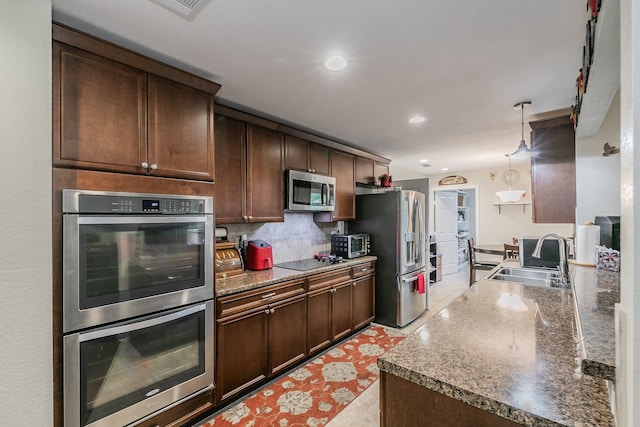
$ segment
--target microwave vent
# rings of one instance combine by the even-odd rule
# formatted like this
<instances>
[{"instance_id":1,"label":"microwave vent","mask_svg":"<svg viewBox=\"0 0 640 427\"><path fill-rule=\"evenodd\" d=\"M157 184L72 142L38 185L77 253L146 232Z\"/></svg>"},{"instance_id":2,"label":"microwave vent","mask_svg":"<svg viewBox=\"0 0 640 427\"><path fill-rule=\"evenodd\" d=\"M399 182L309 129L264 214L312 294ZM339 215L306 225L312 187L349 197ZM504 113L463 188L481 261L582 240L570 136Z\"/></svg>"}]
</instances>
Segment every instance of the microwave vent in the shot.
<instances>
[{"instance_id":1,"label":"microwave vent","mask_svg":"<svg viewBox=\"0 0 640 427\"><path fill-rule=\"evenodd\" d=\"M204 8L211 0L149 0L154 3L155 3L168 10L189 21L192 21Z\"/></svg>"}]
</instances>

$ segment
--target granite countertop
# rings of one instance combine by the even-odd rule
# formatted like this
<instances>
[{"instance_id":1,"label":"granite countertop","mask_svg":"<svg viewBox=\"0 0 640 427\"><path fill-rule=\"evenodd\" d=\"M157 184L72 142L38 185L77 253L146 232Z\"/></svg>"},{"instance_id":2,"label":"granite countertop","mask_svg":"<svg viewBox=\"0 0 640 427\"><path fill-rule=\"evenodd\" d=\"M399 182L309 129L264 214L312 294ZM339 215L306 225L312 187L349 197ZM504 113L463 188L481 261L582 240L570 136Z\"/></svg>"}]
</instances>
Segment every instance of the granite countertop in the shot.
<instances>
[{"instance_id":1,"label":"granite countertop","mask_svg":"<svg viewBox=\"0 0 640 427\"><path fill-rule=\"evenodd\" d=\"M582 337L582 357L581 368L584 373L614 381L615 377L615 322L614 317L615 309L614 305L620 301L620 274L606 271L600 271L593 267L586 267L571 264L569 270L577 311L577 317Z\"/></svg>"},{"instance_id":2,"label":"granite countertop","mask_svg":"<svg viewBox=\"0 0 640 427\"><path fill-rule=\"evenodd\" d=\"M424 324L393 349L378 359L378 365L381 370L518 423L537 426L576 425L613 426L614 422L610 409L609 392L606 380L583 374L579 368L578 337L575 319L573 296L570 289L533 287L506 282L481 280Z\"/></svg>"},{"instance_id":3,"label":"granite countertop","mask_svg":"<svg viewBox=\"0 0 640 427\"><path fill-rule=\"evenodd\" d=\"M339 269L377 260L377 256L366 256L347 260L340 263L334 264L330 264L318 262L318 268L310 270L302 271L295 270L274 266L273 269L257 271L246 270L244 274L222 279L216 279L215 284L215 296L220 297L240 292L259 288L284 281L302 278L315 274Z\"/></svg>"}]
</instances>

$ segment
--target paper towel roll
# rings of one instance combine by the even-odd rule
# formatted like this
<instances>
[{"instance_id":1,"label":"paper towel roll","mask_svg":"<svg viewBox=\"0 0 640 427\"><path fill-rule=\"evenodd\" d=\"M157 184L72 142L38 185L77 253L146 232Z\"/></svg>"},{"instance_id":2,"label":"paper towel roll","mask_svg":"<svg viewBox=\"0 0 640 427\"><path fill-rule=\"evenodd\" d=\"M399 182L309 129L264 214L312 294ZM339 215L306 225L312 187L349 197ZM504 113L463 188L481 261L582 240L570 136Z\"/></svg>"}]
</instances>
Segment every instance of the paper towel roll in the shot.
<instances>
[{"instance_id":1,"label":"paper towel roll","mask_svg":"<svg viewBox=\"0 0 640 427\"><path fill-rule=\"evenodd\" d=\"M591 265L595 266L596 260L596 249L599 245L600 231L600 227L596 225L578 225L576 233L576 261L578 264Z\"/></svg>"}]
</instances>

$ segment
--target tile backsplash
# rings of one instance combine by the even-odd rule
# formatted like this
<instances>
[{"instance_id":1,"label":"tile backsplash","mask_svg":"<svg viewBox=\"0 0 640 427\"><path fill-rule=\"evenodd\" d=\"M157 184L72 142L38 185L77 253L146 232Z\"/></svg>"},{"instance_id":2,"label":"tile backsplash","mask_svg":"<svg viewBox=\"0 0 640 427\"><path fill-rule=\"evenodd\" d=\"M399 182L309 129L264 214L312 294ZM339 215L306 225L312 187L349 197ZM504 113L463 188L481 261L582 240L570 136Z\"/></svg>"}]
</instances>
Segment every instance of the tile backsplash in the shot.
<instances>
[{"instance_id":1,"label":"tile backsplash","mask_svg":"<svg viewBox=\"0 0 640 427\"><path fill-rule=\"evenodd\" d=\"M344 233L344 223L340 221L329 223L314 223L312 213L285 213L285 221L274 223L246 224L216 224L220 227L226 227L228 231L228 240L238 243L243 235L247 235L247 240L263 240L272 245L274 264L285 262L311 258L318 252L330 250L331 233Z\"/></svg>"}]
</instances>

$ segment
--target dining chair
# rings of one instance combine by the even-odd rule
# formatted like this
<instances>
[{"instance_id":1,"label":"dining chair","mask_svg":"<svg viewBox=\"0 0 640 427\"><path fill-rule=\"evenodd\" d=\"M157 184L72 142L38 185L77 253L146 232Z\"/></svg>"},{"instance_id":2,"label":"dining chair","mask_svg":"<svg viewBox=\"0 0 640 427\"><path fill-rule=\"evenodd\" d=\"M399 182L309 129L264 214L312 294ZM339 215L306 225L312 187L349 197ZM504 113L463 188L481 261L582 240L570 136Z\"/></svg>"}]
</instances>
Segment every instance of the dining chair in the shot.
<instances>
[{"instance_id":1,"label":"dining chair","mask_svg":"<svg viewBox=\"0 0 640 427\"><path fill-rule=\"evenodd\" d=\"M519 258L519 246L505 243L504 246L504 259L518 260Z\"/></svg>"},{"instance_id":2,"label":"dining chair","mask_svg":"<svg viewBox=\"0 0 640 427\"><path fill-rule=\"evenodd\" d=\"M476 270L486 270L486 271L494 269L500 263L493 261L478 261L476 258L476 253L483 253L483 250L475 246L473 237L468 240L469 267L469 286L473 285L476 280L475 275Z\"/></svg>"}]
</instances>

